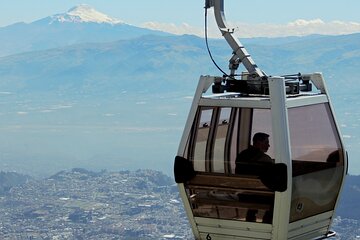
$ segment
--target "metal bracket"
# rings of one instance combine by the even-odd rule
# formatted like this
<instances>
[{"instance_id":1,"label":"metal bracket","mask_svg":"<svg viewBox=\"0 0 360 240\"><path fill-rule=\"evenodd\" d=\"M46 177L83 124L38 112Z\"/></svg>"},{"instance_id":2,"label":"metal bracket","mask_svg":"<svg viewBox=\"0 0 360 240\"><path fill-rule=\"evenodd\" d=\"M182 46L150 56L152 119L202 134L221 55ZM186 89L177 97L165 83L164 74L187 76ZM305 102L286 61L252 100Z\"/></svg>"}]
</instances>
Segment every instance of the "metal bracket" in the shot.
<instances>
[{"instance_id":1,"label":"metal bracket","mask_svg":"<svg viewBox=\"0 0 360 240\"><path fill-rule=\"evenodd\" d=\"M213 7L215 16L216 22L220 31L225 39L233 50L233 54L239 59L238 63L242 62L244 66L251 76L256 76L254 80L258 80L267 78L266 74L262 71L260 69L255 63L249 54L239 40L233 36L234 30L228 27L226 23L224 11L224 0L205 0L205 8ZM230 69L233 74L238 66L232 64ZM230 65L234 59L234 55L230 60Z\"/></svg>"}]
</instances>

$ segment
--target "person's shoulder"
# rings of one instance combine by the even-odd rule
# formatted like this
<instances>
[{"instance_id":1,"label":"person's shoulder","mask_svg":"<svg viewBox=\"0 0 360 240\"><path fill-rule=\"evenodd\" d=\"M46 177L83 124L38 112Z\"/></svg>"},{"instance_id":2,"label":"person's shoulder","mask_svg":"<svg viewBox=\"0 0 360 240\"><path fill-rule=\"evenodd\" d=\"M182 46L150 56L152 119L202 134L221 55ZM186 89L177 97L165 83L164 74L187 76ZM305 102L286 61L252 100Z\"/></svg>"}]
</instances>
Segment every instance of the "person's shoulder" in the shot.
<instances>
[{"instance_id":1,"label":"person's shoulder","mask_svg":"<svg viewBox=\"0 0 360 240\"><path fill-rule=\"evenodd\" d=\"M249 162L253 160L253 158L259 155L259 153L257 149L251 146L249 148L245 149L238 154L236 160L236 162Z\"/></svg>"},{"instance_id":2,"label":"person's shoulder","mask_svg":"<svg viewBox=\"0 0 360 240\"><path fill-rule=\"evenodd\" d=\"M238 154L241 154L246 153L252 151L251 147L247 148L243 150Z\"/></svg>"},{"instance_id":3,"label":"person's shoulder","mask_svg":"<svg viewBox=\"0 0 360 240\"><path fill-rule=\"evenodd\" d=\"M258 149L253 146L249 146L248 148L242 151L243 152L251 152L260 151Z\"/></svg>"},{"instance_id":4,"label":"person's shoulder","mask_svg":"<svg viewBox=\"0 0 360 240\"><path fill-rule=\"evenodd\" d=\"M268 155L265 153L263 153L260 159L259 160L259 161L269 163L274 163L274 159L273 159Z\"/></svg>"},{"instance_id":5,"label":"person's shoulder","mask_svg":"<svg viewBox=\"0 0 360 240\"><path fill-rule=\"evenodd\" d=\"M251 146L250 147L241 151L238 155L239 156L247 155L252 154L256 151L256 148L255 148Z\"/></svg>"}]
</instances>

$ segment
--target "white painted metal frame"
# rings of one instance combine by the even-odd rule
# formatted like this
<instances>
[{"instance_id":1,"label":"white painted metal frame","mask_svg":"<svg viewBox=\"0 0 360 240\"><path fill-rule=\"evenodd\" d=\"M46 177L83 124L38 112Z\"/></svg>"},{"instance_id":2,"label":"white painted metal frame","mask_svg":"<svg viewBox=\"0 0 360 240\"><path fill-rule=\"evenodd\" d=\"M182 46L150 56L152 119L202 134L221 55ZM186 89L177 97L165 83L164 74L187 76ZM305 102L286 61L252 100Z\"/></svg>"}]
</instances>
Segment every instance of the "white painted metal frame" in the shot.
<instances>
[{"instance_id":1,"label":"white painted metal frame","mask_svg":"<svg viewBox=\"0 0 360 240\"><path fill-rule=\"evenodd\" d=\"M195 93L188 117L178 150L178 156L183 156L185 151L187 141L191 131L192 125L194 121L199 101L203 93L205 93L211 85L215 80L215 77L205 76L201 76ZM180 183L178 185L180 196L182 199L186 213L190 223L195 239L201 239L200 237L198 228L193 216L191 207L189 202L187 196L185 189L184 184Z\"/></svg>"},{"instance_id":2,"label":"white painted metal frame","mask_svg":"<svg viewBox=\"0 0 360 240\"><path fill-rule=\"evenodd\" d=\"M294 240L303 239L312 239L322 234L326 234L329 230L327 229L331 222L331 219L334 213L333 211L331 211L320 214L304 219L294 222L289 224L289 232L288 239Z\"/></svg>"},{"instance_id":3,"label":"white painted metal frame","mask_svg":"<svg viewBox=\"0 0 360 240\"><path fill-rule=\"evenodd\" d=\"M286 104L286 100L285 83L284 78L278 77L272 77L268 79L269 85L271 104L272 125L272 129L274 149L276 163L283 163L287 165L287 174L288 178L287 185L287 190L283 192L275 192L274 214L273 219L273 233L272 240L283 239L287 239L289 218L290 214L290 207L292 188L292 168L289 129L288 116Z\"/></svg>"},{"instance_id":4,"label":"white painted metal frame","mask_svg":"<svg viewBox=\"0 0 360 240\"><path fill-rule=\"evenodd\" d=\"M210 234L212 240L217 239L226 239L227 236L230 239L270 239L272 234L272 228L271 224L262 224L247 222L243 222L239 225L239 221L235 221L218 219L202 218L196 217L195 220L198 225L199 231L200 231L200 235L205 236L208 234ZM206 239L205 237L201 239ZM242 237L235 237L240 236Z\"/></svg>"}]
</instances>

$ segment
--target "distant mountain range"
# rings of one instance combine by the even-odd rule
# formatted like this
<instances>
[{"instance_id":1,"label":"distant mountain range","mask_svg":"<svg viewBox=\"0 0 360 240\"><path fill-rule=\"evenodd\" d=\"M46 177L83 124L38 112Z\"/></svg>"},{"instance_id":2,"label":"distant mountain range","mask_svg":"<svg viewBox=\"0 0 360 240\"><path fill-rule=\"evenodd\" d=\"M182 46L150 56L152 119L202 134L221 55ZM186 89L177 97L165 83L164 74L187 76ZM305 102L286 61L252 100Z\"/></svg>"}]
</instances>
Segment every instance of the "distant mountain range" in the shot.
<instances>
[{"instance_id":1,"label":"distant mountain range","mask_svg":"<svg viewBox=\"0 0 360 240\"><path fill-rule=\"evenodd\" d=\"M57 14L29 23L20 22L4 27L0 28L0 57L25 52L36 51L53 48L68 46L81 43L86 43L109 42L122 39L130 39L149 34L166 35L171 35L169 33L142 28L127 24L119 20L110 17L103 13L99 12L93 8L87 5L80 5L69 10L67 13Z\"/></svg>"},{"instance_id":2,"label":"distant mountain range","mask_svg":"<svg viewBox=\"0 0 360 240\"><path fill-rule=\"evenodd\" d=\"M55 90L62 89L67 91L75 89L78 91L86 87L90 91L95 89L103 91L125 89L146 89L150 91L163 89L165 91L180 89L193 89L200 74L218 74L210 60L206 51L203 39L191 35L175 36L145 35L136 38L104 43L85 43L47 50L24 53L0 58L0 76L3 80L0 84L3 91L40 90ZM301 72L311 72L322 71L329 83L330 87L340 90L350 87L357 78L357 72L360 67L360 34L339 36L319 36L311 38L302 38L278 45L275 39L272 46L265 38L266 44L260 45L261 41L257 40L255 44L248 43L247 48L259 66L270 75L278 75ZM228 59L231 53L230 49L223 40L213 40L209 43L215 59L226 72ZM359 90L359 84L351 86L351 90Z\"/></svg>"},{"instance_id":3,"label":"distant mountain range","mask_svg":"<svg viewBox=\"0 0 360 240\"><path fill-rule=\"evenodd\" d=\"M193 89L200 74L218 74L209 58L202 38L188 35L178 36L129 25L98 11L87 5L79 5L62 14L56 14L28 24L18 23L0 29L0 88L4 91L38 91L61 90L67 92L76 89L77 93L85 88L89 91L132 89L164 90ZM359 89L358 84L351 86L357 78L357 71L360 67L360 34L337 36L327 36L315 35L304 37L266 38L243 39L247 49L261 69L270 75L280 75L292 73L322 71L332 87L339 90L349 87ZM226 71L231 51L223 39L210 41L210 48L218 64Z\"/></svg>"}]
</instances>

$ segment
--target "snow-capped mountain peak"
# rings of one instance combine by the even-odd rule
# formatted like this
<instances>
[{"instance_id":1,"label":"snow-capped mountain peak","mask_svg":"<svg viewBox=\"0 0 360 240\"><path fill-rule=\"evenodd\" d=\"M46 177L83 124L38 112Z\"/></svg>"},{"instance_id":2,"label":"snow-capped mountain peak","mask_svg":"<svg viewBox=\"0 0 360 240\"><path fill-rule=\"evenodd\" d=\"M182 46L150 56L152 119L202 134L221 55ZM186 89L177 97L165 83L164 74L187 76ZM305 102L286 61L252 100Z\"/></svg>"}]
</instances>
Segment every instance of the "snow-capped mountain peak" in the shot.
<instances>
[{"instance_id":1,"label":"snow-capped mountain peak","mask_svg":"<svg viewBox=\"0 0 360 240\"><path fill-rule=\"evenodd\" d=\"M51 20L50 24L54 22L73 22L77 23L86 22L103 23L116 24L121 23L123 22L119 20L108 16L107 15L96 10L90 6L85 4L82 4L77 6L70 9L67 13L59 14L58 14L51 16Z\"/></svg>"}]
</instances>

